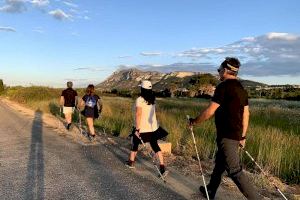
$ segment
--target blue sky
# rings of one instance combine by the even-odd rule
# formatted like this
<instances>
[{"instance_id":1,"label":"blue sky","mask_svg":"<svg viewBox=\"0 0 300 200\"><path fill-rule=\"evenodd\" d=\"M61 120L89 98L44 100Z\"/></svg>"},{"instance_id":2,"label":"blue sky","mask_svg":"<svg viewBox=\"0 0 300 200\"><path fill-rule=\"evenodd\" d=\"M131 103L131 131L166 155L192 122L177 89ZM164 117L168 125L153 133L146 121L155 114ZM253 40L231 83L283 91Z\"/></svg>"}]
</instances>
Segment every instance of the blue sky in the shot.
<instances>
[{"instance_id":1,"label":"blue sky","mask_svg":"<svg viewBox=\"0 0 300 200\"><path fill-rule=\"evenodd\" d=\"M89 83L97 84L104 80L113 72L119 69L133 67L144 69L150 69L164 72L177 71L198 71L215 73L218 66L226 56L235 56L241 59L242 65L239 77L271 84L300 84L300 1L295 0L287 1L267 1L256 0L248 1L228 0L224 1L204 0L129 0L125 1L107 0L0 0L0 77L7 85L43 85L57 87L64 87L66 80L73 80L75 87L83 86Z\"/></svg>"}]
</instances>

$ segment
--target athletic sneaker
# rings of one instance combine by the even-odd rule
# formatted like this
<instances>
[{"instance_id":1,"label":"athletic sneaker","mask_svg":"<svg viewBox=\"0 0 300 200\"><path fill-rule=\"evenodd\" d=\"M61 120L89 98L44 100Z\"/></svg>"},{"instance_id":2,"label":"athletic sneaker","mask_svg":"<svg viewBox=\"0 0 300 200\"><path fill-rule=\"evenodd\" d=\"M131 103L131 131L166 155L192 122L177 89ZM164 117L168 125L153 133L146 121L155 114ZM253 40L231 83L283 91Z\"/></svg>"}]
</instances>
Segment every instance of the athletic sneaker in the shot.
<instances>
[{"instance_id":1,"label":"athletic sneaker","mask_svg":"<svg viewBox=\"0 0 300 200\"><path fill-rule=\"evenodd\" d=\"M164 165L160 165L160 172L162 176L166 176L168 172L166 169Z\"/></svg>"},{"instance_id":2,"label":"athletic sneaker","mask_svg":"<svg viewBox=\"0 0 300 200\"><path fill-rule=\"evenodd\" d=\"M70 130L71 124L70 122L68 125L67 123L67 130Z\"/></svg>"},{"instance_id":3,"label":"athletic sneaker","mask_svg":"<svg viewBox=\"0 0 300 200\"><path fill-rule=\"evenodd\" d=\"M207 198L206 191L204 186L200 186L199 189L202 194L205 198ZM213 193L207 186L208 196L209 194L209 199L214 199L215 195L215 193Z\"/></svg>"},{"instance_id":4,"label":"athletic sneaker","mask_svg":"<svg viewBox=\"0 0 300 200\"><path fill-rule=\"evenodd\" d=\"M95 139L95 135L89 135L89 139L90 141L94 141Z\"/></svg>"},{"instance_id":5,"label":"athletic sneaker","mask_svg":"<svg viewBox=\"0 0 300 200\"><path fill-rule=\"evenodd\" d=\"M134 163L134 161L129 160L125 162L125 166L126 166L132 169L135 168Z\"/></svg>"}]
</instances>

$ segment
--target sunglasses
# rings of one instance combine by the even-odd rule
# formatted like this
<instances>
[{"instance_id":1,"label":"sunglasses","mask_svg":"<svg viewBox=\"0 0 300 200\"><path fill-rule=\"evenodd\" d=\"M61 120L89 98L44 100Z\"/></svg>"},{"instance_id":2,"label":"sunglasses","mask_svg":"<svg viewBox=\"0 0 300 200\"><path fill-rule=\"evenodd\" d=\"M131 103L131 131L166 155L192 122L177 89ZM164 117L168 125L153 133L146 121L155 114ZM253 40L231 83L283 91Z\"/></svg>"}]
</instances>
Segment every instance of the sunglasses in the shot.
<instances>
[{"instance_id":1,"label":"sunglasses","mask_svg":"<svg viewBox=\"0 0 300 200\"><path fill-rule=\"evenodd\" d=\"M219 72L219 73L225 69L222 68L220 68L216 70Z\"/></svg>"}]
</instances>

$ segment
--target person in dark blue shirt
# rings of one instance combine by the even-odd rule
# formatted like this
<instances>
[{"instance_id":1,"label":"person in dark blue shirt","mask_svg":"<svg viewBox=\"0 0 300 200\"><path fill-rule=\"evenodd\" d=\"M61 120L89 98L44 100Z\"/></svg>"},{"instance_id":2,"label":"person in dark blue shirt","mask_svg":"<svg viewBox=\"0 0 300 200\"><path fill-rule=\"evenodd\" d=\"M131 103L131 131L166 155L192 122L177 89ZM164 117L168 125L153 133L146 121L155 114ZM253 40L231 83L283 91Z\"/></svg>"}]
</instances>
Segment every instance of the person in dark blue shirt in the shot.
<instances>
[{"instance_id":1,"label":"person in dark blue shirt","mask_svg":"<svg viewBox=\"0 0 300 200\"><path fill-rule=\"evenodd\" d=\"M101 114L102 108L102 104L101 100L99 96L95 94L95 90L94 85L91 84L87 86L86 93L82 98L81 107L84 107L84 110L81 112L86 118L87 123L89 131L89 135L91 139L94 139L95 137L94 123L94 119L100 118L99 117L100 112Z\"/></svg>"}]
</instances>

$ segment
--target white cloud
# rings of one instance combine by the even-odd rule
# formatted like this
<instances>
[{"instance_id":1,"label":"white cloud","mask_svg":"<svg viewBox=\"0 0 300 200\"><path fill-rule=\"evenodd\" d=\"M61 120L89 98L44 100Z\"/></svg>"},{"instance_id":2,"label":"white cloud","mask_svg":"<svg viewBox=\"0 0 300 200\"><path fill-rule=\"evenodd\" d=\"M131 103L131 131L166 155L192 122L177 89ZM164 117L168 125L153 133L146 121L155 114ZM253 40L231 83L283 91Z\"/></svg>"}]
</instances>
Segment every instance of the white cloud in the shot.
<instances>
[{"instance_id":1,"label":"white cloud","mask_svg":"<svg viewBox=\"0 0 300 200\"><path fill-rule=\"evenodd\" d=\"M88 81L88 79L76 78L78 79L74 78L68 78L64 79L66 81L70 81L74 82L81 81Z\"/></svg>"},{"instance_id":2,"label":"white cloud","mask_svg":"<svg viewBox=\"0 0 300 200\"><path fill-rule=\"evenodd\" d=\"M300 75L300 36L298 35L287 33L279 33L273 32L257 37L247 37L231 44L216 48L194 48L178 53L177 56L181 57L214 60L222 61L224 57L231 56L241 58L242 66L240 73L246 75L260 76L283 75Z\"/></svg>"},{"instance_id":3,"label":"white cloud","mask_svg":"<svg viewBox=\"0 0 300 200\"><path fill-rule=\"evenodd\" d=\"M123 56L118 56L118 58L123 59L127 58L131 58L132 56L125 55Z\"/></svg>"},{"instance_id":4,"label":"white cloud","mask_svg":"<svg viewBox=\"0 0 300 200\"><path fill-rule=\"evenodd\" d=\"M251 42L255 41L255 37L246 37L241 39L244 41L248 41Z\"/></svg>"},{"instance_id":5,"label":"white cloud","mask_svg":"<svg viewBox=\"0 0 300 200\"><path fill-rule=\"evenodd\" d=\"M65 1L63 1L64 4L70 7L74 8L78 8L79 6L76 4Z\"/></svg>"},{"instance_id":6,"label":"white cloud","mask_svg":"<svg viewBox=\"0 0 300 200\"><path fill-rule=\"evenodd\" d=\"M26 5L26 0L6 0L4 6L0 7L0 12L16 13L20 13L25 11L27 10Z\"/></svg>"},{"instance_id":7,"label":"white cloud","mask_svg":"<svg viewBox=\"0 0 300 200\"><path fill-rule=\"evenodd\" d=\"M136 65L122 64L124 65L119 65L118 68L118 70L122 69L120 70L130 68L135 68L136 66Z\"/></svg>"},{"instance_id":8,"label":"white cloud","mask_svg":"<svg viewBox=\"0 0 300 200\"><path fill-rule=\"evenodd\" d=\"M0 27L0 31L12 32L16 32L16 30L14 28L10 27Z\"/></svg>"},{"instance_id":9,"label":"white cloud","mask_svg":"<svg viewBox=\"0 0 300 200\"><path fill-rule=\"evenodd\" d=\"M71 1L65 0L56 0L56 2L55 2L48 0L0 0L0 12L13 13L20 13L24 12L28 10L27 8L36 9L38 9L42 11L42 13L46 13L54 17L55 19L60 20L67 20L65 19L71 20L79 18L79 19L90 20L90 17L85 14L89 11L82 11L82 13L79 9L79 6ZM51 1L53 4L60 5L67 9L68 11L61 9L62 8L53 9L49 6Z\"/></svg>"},{"instance_id":10,"label":"white cloud","mask_svg":"<svg viewBox=\"0 0 300 200\"><path fill-rule=\"evenodd\" d=\"M153 64L133 65L120 65L118 66L118 70L122 70L130 68L135 68L146 71L157 71L165 73L168 73L176 71L181 71L200 72L207 72L216 73L216 66L212 63L174 63L172 64L164 64L166 65L160 64Z\"/></svg>"},{"instance_id":11,"label":"white cloud","mask_svg":"<svg viewBox=\"0 0 300 200\"><path fill-rule=\"evenodd\" d=\"M71 17L72 16L65 13L65 12L60 9L55 9L57 10L53 10L48 13L53 16L55 19L60 20L70 19Z\"/></svg>"},{"instance_id":12,"label":"white cloud","mask_svg":"<svg viewBox=\"0 0 300 200\"><path fill-rule=\"evenodd\" d=\"M141 52L140 54L144 56L158 56L162 54L161 52Z\"/></svg>"},{"instance_id":13,"label":"white cloud","mask_svg":"<svg viewBox=\"0 0 300 200\"><path fill-rule=\"evenodd\" d=\"M178 57L182 57L197 58L206 58L208 54L221 54L225 52L225 49L223 48L193 48L190 50L188 50L177 54Z\"/></svg>"},{"instance_id":14,"label":"white cloud","mask_svg":"<svg viewBox=\"0 0 300 200\"><path fill-rule=\"evenodd\" d=\"M94 72L101 71L107 71L105 69L101 68L86 67L81 67L73 69L76 71L90 71Z\"/></svg>"},{"instance_id":15,"label":"white cloud","mask_svg":"<svg viewBox=\"0 0 300 200\"><path fill-rule=\"evenodd\" d=\"M39 7L43 7L48 6L50 2L48 1L50 0L32 0L31 3L35 6Z\"/></svg>"},{"instance_id":16,"label":"white cloud","mask_svg":"<svg viewBox=\"0 0 300 200\"><path fill-rule=\"evenodd\" d=\"M35 28L31 31L36 32L42 34L45 32L41 27L37 27Z\"/></svg>"},{"instance_id":17,"label":"white cloud","mask_svg":"<svg viewBox=\"0 0 300 200\"><path fill-rule=\"evenodd\" d=\"M299 58L299 55L287 54L283 54L279 55L283 58L287 58L290 59L295 58Z\"/></svg>"},{"instance_id":18,"label":"white cloud","mask_svg":"<svg viewBox=\"0 0 300 200\"><path fill-rule=\"evenodd\" d=\"M281 40L294 41L300 38L299 37L299 36L287 33L280 33L272 32L267 34L267 38L270 40L276 39Z\"/></svg>"},{"instance_id":19,"label":"white cloud","mask_svg":"<svg viewBox=\"0 0 300 200\"><path fill-rule=\"evenodd\" d=\"M80 13L77 9L71 8L69 10L71 13L78 14Z\"/></svg>"}]
</instances>

